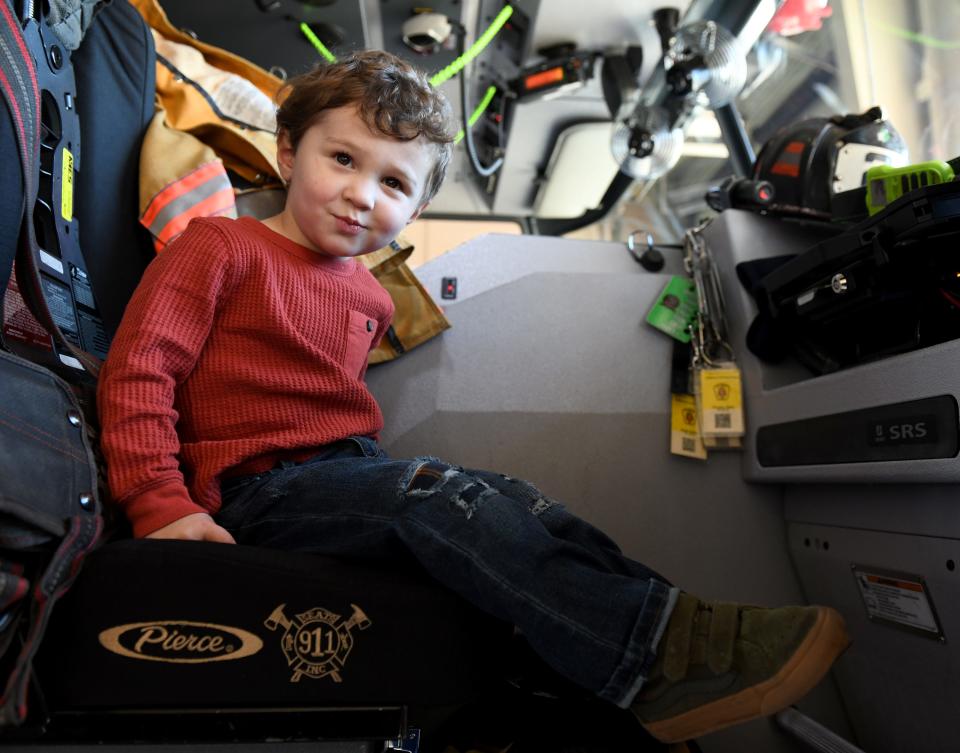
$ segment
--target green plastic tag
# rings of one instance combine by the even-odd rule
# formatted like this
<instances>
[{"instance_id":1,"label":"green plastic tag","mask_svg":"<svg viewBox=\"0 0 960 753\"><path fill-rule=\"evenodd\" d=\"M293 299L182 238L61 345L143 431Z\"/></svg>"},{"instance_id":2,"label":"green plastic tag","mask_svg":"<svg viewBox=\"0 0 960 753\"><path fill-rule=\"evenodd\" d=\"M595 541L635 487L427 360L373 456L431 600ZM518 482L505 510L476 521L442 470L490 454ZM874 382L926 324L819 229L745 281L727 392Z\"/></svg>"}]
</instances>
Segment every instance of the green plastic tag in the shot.
<instances>
[{"instance_id":1,"label":"green plastic tag","mask_svg":"<svg viewBox=\"0 0 960 753\"><path fill-rule=\"evenodd\" d=\"M658 297L655 303L647 315L646 322L683 343L690 343L691 337L688 328L697 313L697 299L695 285L692 279L679 276L673 276Z\"/></svg>"}]
</instances>

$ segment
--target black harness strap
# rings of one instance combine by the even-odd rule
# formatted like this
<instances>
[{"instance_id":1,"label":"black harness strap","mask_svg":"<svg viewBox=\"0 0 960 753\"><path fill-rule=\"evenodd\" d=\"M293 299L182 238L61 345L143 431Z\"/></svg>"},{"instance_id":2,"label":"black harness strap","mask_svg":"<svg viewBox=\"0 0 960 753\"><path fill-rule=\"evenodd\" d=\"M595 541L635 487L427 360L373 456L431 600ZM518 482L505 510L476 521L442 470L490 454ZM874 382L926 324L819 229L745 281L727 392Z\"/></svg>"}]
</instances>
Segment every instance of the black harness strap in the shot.
<instances>
[{"instance_id":1,"label":"black harness strap","mask_svg":"<svg viewBox=\"0 0 960 753\"><path fill-rule=\"evenodd\" d=\"M3 416L0 422L0 533L5 549L0 566L0 654L20 648L7 676L0 681L0 727L22 724L27 716L27 700L33 660L54 604L72 582L86 554L95 546L102 528L95 461L76 398L68 385L43 368L10 354L0 353L0 398ZM0 0L0 90L7 108L22 175L22 198L14 216L4 215L20 228L18 244L0 244L0 305L7 286L15 254L19 286L34 315L52 335L59 354L76 358L88 374L96 375L97 360L67 342L54 322L39 289L39 275L36 265L37 240L32 216L39 189L40 150L42 137L41 88L25 29L38 22L18 19L7 0ZM66 422L70 419L71 431L61 431L49 421ZM17 560L22 553L24 562L34 563L42 555L42 565L26 567ZM12 642L15 632L20 644Z\"/></svg>"},{"instance_id":2,"label":"black harness strap","mask_svg":"<svg viewBox=\"0 0 960 753\"><path fill-rule=\"evenodd\" d=\"M0 6L0 88L12 117L19 149L24 191L21 228L15 263L17 279L21 294L31 312L50 335L59 358L53 367L73 378L82 370L96 379L100 364L99 359L71 343L61 330L43 293L37 260L39 256L38 241L33 221L33 209L37 199L39 186L40 147L42 136L41 107L41 87L34 59L46 60L46 53L40 31L40 22L33 18L18 20L8 2L4 0ZM65 65L69 65L66 50L60 50ZM7 260L0 259L4 269L8 269Z\"/></svg>"},{"instance_id":3,"label":"black harness strap","mask_svg":"<svg viewBox=\"0 0 960 753\"><path fill-rule=\"evenodd\" d=\"M35 71L23 38L20 24L6 0L1 0L0 5L0 88L9 113L15 136L13 145L18 155L21 175L22 199L19 207L14 209L20 218L24 217L26 206L32 206L37 194L35 174L32 168L39 163L40 93ZM0 249L0 301L2 302L13 266L17 244L4 242Z\"/></svg>"}]
</instances>

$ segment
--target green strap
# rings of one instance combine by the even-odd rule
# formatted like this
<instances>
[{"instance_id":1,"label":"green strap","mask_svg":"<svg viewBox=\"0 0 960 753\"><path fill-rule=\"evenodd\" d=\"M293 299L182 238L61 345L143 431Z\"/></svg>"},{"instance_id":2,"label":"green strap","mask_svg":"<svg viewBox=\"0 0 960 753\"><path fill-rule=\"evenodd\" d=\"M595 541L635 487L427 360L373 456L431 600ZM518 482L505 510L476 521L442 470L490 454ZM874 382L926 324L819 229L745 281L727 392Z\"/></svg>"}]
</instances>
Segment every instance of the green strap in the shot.
<instances>
[{"instance_id":1,"label":"green strap","mask_svg":"<svg viewBox=\"0 0 960 753\"><path fill-rule=\"evenodd\" d=\"M734 645L738 633L739 611L736 604L728 603L717 603L712 605L712 615L707 642L707 665L714 674L724 674L732 668L734 655Z\"/></svg>"},{"instance_id":2,"label":"green strap","mask_svg":"<svg viewBox=\"0 0 960 753\"><path fill-rule=\"evenodd\" d=\"M699 600L691 595L681 592L668 623L666 634L663 639L664 646L662 651L663 661L663 676L670 682L677 682L685 677L690 661L691 644L693 638L694 622L698 612Z\"/></svg>"}]
</instances>

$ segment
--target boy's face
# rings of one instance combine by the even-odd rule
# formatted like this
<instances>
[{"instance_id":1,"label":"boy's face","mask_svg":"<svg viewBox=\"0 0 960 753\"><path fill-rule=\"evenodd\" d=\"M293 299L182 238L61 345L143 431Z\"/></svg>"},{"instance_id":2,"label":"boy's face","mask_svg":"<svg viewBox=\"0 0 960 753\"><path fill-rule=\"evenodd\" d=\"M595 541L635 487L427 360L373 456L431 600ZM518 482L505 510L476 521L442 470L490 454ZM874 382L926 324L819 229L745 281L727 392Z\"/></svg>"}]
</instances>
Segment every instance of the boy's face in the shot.
<instances>
[{"instance_id":1,"label":"boy's face","mask_svg":"<svg viewBox=\"0 0 960 753\"><path fill-rule=\"evenodd\" d=\"M420 201L434 158L433 151L425 140L402 141L371 131L354 106L328 110L304 134L295 152L286 134L281 134L278 143L278 159L281 175L289 186L284 212L272 219L287 237L321 254L344 259L369 253L388 244L404 226L416 218L425 207Z\"/></svg>"}]
</instances>

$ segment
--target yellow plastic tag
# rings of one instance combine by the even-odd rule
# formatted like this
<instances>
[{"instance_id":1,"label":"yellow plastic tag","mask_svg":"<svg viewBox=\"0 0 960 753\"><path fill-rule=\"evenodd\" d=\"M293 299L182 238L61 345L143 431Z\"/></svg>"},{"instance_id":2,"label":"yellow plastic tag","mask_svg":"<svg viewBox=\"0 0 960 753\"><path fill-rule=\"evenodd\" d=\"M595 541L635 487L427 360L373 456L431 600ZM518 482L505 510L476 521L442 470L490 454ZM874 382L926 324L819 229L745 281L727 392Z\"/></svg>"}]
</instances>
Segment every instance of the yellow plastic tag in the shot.
<instances>
[{"instance_id":1,"label":"yellow plastic tag","mask_svg":"<svg viewBox=\"0 0 960 753\"><path fill-rule=\"evenodd\" d=\"M702 437L738 437L744 434L744 422L742 404L741 372L733 363L726 363L714 368L705 368L698 370L698 376L696 381L701 431Z\"/></svg>"},{"instance_id":2,"label":"yellow plastic tag","mask_svg":"<svg viewBox=\"0 0 960 753\"><path fill-rule=\"evenodd\" d=\"M698 430L696 403L693 395L672 393L671 398L671 439L670 450L673 454L700 459L707 459L707 453Z\"/></svg>"},{"instance_id":3,"label":"yellow plastic tag","mask_svg":"<svg viewBox=\"0 0 960 753\"><path fill-rule=\"evenodd\" d=\"M62 167L61 200L61 214L64 220L71 222L73 218L74 167L74 159L72 154L67 148L63 148Z\"/></svg>"}]
</instances>

